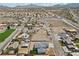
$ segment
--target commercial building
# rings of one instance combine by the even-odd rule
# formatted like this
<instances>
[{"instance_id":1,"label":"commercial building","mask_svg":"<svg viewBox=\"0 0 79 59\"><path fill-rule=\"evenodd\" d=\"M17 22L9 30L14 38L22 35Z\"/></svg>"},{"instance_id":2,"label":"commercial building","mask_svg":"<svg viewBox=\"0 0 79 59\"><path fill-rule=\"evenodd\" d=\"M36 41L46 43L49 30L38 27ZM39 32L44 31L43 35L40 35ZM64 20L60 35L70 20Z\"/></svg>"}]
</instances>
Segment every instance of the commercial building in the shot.
<instances>
[{"instance_id":1,"label":"commercial building","mask_svg":"<svg viewBox=\"0 0 79 59\"><path fill-rule=\"evenodd\" d=\"M35 42L34 48L36 48L38 53L38 54L45 53L47 48L48 48L48 43L46 42L37 42L36 44Z\"/></svg>"},{"instance_id":2,"label":"commercial building","mask_svg":"<svg viewBox=\"0 0 79 59\"><path fill-rule=\"evenodd\" d=\"M48 48L48 43L46 42L37 42L36 44L35 42L34 48L38 48L36 49L43 48Z\"/></svg>"}]
</instances>

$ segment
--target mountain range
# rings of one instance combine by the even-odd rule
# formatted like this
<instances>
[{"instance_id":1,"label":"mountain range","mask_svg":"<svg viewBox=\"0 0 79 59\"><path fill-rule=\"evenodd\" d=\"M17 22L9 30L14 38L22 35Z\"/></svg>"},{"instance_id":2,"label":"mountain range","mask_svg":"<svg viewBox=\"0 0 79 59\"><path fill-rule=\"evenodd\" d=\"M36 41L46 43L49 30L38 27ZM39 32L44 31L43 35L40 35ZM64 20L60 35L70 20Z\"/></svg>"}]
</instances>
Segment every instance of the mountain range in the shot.
<instances>
[{"instance_id":1,"label":"mountain range","mask_svg":"<svg viewBox=\"0 0 79 59\"><path fill-rule=\"evenodd\" d=\"M5 5L0 5L0 8L50 8L48 7L53 8L79 8L79 3L65 3L67 4L61 3L55 4L49 3L49 5L42 4L44 5L40 4L32 4L22 5L18 5L14 7L4 6Z\"/></svg>"}]
</instances>

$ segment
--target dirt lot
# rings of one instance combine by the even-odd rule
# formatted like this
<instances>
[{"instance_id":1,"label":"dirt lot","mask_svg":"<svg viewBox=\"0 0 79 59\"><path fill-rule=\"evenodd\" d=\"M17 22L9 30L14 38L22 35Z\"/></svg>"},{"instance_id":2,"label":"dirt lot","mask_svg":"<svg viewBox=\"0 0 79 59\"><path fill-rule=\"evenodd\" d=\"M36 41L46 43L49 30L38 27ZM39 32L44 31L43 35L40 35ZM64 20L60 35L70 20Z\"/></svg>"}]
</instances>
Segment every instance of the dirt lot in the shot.
<instances>
[{"instance_id":1,"label":"dirt lot","mask_svg":"<svg viewBox=\"0 0 79 59\"><path fill-rule=\"evenodd\" d=\"M47 22L53 26L51 27L71 27L69 26L60 20L50 20Z\"/></svg>"},{"instance_id":2,"label":"dirt lot","mask_svg":"<svg viewBox=\"0 0 79 59\"><path fill-rule=\"evenodd\" d=\"M52 25L51 26L51 27L55 33L63 32L63 28L66 28L64 27L68 28L72 28L72 27L66 24L60 20L51 20L47 22Z\"/></svg>"},{"instance_id":3,"label":"dirt lot","mask_svg":"<svg viewBox=\"0 0 79 59\"><path fill-rule=\"evenodd\" d=\"M43 41L41 40L49 41L49 39L46 32L42 27L41 29L32 36L32 40L36 41L35 40L37 41L39 40Z\"/></svg>"}]
</instances>

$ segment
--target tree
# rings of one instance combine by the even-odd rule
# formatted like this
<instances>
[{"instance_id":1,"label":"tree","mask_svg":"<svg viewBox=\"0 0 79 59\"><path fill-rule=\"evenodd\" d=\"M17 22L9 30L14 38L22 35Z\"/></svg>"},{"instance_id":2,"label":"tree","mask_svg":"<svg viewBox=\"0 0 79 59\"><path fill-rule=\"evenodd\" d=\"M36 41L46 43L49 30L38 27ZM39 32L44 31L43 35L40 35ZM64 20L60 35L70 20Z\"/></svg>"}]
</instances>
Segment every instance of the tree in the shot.
<instances>
[{"instance_id":1,"label":"tree","mask_svg":"<svg viewBox=\"0 0 79 59\"><path fill-rule=\"evenodd\" d=\"M10 28L10 26L7 26L8 31Z\"/></svg>"}]
</instances>

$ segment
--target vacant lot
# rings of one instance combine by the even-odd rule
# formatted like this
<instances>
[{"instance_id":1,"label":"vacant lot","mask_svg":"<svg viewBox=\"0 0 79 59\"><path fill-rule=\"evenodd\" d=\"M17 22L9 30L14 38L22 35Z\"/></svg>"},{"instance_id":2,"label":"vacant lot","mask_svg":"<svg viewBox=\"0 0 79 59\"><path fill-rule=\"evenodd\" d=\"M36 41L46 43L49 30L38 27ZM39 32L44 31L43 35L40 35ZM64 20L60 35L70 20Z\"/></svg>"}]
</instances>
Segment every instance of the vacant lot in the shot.
<instances>
[{"instance_id":1,"label":"vacant lot","mask_svg":"<svg viewBox=\"0 0 79 59\"><path fill-rule=\"evenodd\" d=\"M63 28L72 28L72 27L60 20L49 20L48 23L51 24L51 27L55 33L58 33L63 32Z\"/></svg>"},{"instance_id":2,"label":"vacant lot","mask_svg":"<svg viewBox=\"0 0 79 59\"><path fill-rule=\"evenodd\" d=\"M38 41L45 41L43 40L48 41L49 41L49 39L47 35L46 30L45 31L42 27L40 30L33 35L31 40Z\"/></svg>"},{"instance_id":3,"label":"vacant lot","mask_svg":"<svg viewBox=\"0 0 79 59\"><path fill-rule=\"evenodd\" d=\"M58 19L59 20L49 20L48 23L51 24L52 27L68 27L70 26L66 24L62 21Z\"/></svg>"},{"instance_id":4,"label":"vacant lot","mask_svg":"<svg viewBox=\"0 0 79 59\"><path fill-rule=\"evenodd\" d=\"M4 31L5 32L0 33L0 42L4 41L9 35L10 37L10 35L14 30L15 29L10 29L8 30L8 29Z\"/></svg>"}]
</instances>

